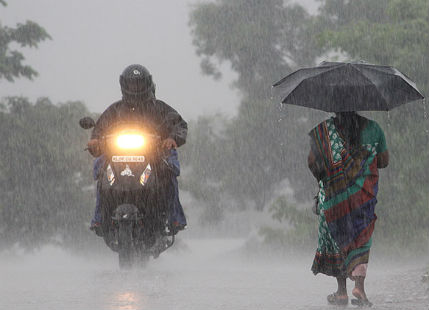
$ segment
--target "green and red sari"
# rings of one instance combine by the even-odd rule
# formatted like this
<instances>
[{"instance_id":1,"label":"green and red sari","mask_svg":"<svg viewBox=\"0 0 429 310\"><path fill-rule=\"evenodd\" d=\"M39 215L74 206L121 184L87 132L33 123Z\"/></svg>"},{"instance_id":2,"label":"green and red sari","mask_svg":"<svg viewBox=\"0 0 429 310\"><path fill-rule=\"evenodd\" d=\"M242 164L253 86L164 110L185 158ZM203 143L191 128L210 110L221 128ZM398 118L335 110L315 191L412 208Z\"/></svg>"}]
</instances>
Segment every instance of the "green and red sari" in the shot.
<instances>
[{"instance_id":1,"label":"green and red sari","mask_svg":"<svg viewBox=\"0 0 429 310\"><path fill-rule=\"evenodd\" d=\"M321 123L310 132L313 145L313 151L318 161L323 163L324 176L319 183L320 190L318 200L320 213L319 218L318 246L312 267L313 274L321 273L336 277L344 277L351 276L356 266L368 263L369 255L376 216L374 211L377 200L378 183L377 154L378 145L362 143L360 147L349 150L340 133L336 128L333 117ZM375 128L374 124L378 126L375 122L370 121L368 128Z\"/></svg>"}]
</instances>

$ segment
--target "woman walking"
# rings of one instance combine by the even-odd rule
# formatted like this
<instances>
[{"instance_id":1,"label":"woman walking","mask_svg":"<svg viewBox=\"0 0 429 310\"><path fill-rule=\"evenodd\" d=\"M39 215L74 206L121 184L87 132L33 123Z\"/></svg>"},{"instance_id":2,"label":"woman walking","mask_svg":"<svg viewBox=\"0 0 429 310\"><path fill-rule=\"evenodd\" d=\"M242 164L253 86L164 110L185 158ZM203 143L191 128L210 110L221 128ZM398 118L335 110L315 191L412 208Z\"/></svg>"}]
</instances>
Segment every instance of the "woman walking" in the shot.
<instances>
[{"instance_id":1,"label":"woman walking","mask_svg":"<svg viewBox=\"0 0 429 310\"><path fill-rule=\"evenodd\" d=\"M308 158L308 166L319 183L319 191L316 212L319 216L318 246L312 267L313 274L322 273L336 278L338 283L338 290L327 297L329 304L344 305L348 304L348 297L345 279L349 278L356 282L352 294L357 298L352 300L353 304L364 306L371 306L364 288L364 284L376 217L374 210L377 202L378 182L378 168L385 168L388 164L389 156L383 131L377 123L359 115L355 112L343 112L321 123L310 132L311 142L311 148Z\"/></svg>"}]
</instances>

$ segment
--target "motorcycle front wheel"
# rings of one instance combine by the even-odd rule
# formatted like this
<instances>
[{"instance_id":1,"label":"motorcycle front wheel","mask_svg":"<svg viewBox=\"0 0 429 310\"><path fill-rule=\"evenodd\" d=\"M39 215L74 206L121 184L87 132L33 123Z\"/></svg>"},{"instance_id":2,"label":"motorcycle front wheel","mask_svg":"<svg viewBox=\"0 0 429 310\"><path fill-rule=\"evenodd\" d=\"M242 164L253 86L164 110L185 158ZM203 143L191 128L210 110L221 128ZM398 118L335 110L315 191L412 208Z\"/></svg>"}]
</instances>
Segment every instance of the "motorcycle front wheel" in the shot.
<instances>
[{"instance_id":1,"label":"motorcycle front wheel","mask_svg":"<svg viewBox=\"0 0 429 310\"><path fill-rule=\"evenodd\" d=\"M134 252L132 233L132 223L127 221L119 223L118 236L118 249L119 265L120 269L129 269L133 266L135 257Z\"/></svg>"}]
</instances>

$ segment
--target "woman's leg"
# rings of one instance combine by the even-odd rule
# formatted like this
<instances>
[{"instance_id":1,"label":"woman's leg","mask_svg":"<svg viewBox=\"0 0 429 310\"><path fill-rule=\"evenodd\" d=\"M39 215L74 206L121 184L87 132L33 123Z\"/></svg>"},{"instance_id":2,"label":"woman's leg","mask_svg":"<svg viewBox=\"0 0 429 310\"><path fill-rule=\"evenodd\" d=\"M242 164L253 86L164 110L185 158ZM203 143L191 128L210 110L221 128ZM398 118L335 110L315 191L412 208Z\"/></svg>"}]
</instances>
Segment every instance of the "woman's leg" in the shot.
<instances>
[{"instance_id":1,"label":"woman's leg","mask_svg":"<svg viewBox=\"0 0 429 310\"><path fill-rule=\"evenodd\" d=\"M338 286L337 295L342 296L347 296L346 279L347 278L342 278L338 277L337 280Z\"/></svg>"},{"instance_id":2,"label":"woman's leg","mask_svg":"<svg viewBox=\"0 0 429 310\"><path fill-rule=\"evenodd\" d=\"M327 299L328 303L335 305L347 305L348 303L348 298L346 284L346 278L338 277L337 278L338 288L337 292L334 293L327 296Z\"/></svg>"},{"instance_id":3,"label":"woman's leg","mask_svg":"<svg viewBox=\"0 0 429 310\"><path fill-rule=\"evenodd\" d=\"M361 276L356 276L355 279L355 286L352 292L352 293L356 298L364 300L367 300L367 296L365 292L364 285L365 277Z\"/></svg>"},{"instance_id":4,"label":"woman's leg","mask_svg":"<svg viewBox=\"0 0 429 310\"><path fill-rule=\"evenodd\" d=\"M355 282L355 286L352 292L352 293L356 298L364 300L368 300L364 289L364 283L366 275L367 269L367 264L360 264L355 267L355 268L352 273L352 277L351 277Z\"/></svg>"},{"instance_id":5,"label":"woman's leg","mask_svg":"<svg viewBox=\"0 0 429 310\"><path fill-rule=\"evenodd\" d=\"M364 287L364 283L365 277L359 276L355 276L357 277L354 277L355 282L355 286L352 292L353 296L357 298L356 299L352 299L351 302L354 305L362 307L370 307L373 305L372 304L368 299L365 292Z\"/></svg>"},{"instance_id":6,"label":"woman's leg","mask_svg":"<svg viewBox=\"0 0 429 310\"><path fill-rule=\"evenodd\" d=\"M352 274L352 278L355 282L355 286L352 291L353 296L357 298L352 300L352 305L371 307L372 303L368 300L365 290L364 286L364 282L366 277L367 264L361 264L357 266L356 267Z\"/></svg>"},{"instance_id":7,"label":"woman's leg","mask_svg":"<svg viewBox=\"0 0 429 310\"><path fill-rule=\"evenodd\" d=\"M366 296L365 289L365 277L355 277L355 286L352 292L353 296L361 300L368 300L368 297Z\"/></svg>"}]
</instances>

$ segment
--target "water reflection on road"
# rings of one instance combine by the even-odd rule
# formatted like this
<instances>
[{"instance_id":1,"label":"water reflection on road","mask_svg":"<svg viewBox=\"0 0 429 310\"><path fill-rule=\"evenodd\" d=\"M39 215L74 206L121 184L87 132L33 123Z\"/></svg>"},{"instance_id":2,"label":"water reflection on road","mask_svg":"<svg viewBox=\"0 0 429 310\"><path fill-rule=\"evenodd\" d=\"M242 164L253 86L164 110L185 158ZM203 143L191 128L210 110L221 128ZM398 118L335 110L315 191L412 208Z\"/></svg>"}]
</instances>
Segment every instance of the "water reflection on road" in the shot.
<instances>
[{"instance_id":1,"label":"water reflection on road","mask_svg":"<svg viewBox=\"0 0 429 310\"><path fill-rule=\"evenodd\" d=\"M313 257L308 257L299 262L290 262L279 260L265 260L251 261L241 256L235 251L243 245L244 240L187 240L182 245L163 254L158 260L150 262L147 268L127 271L120 271L117 266L117 257L107 252L105 259L84 259L73 257L61 251L49 249L30 257L11 259L0 258L0 309L12 309L16 310L31 309L100 309L123 310L166 309L314 309L333 309L326 305L325 296L335 290L335 280L324 276L313 277L309 269ZM423 268L386 270L371 266L367 287L369 295L374 304L373 309L428 309L429 301L425 286L419 281Z\"/></svg>"},{"instance_id":2,"label":"water reflection on road","mask_svg":"<svg viewBox=\"0 0 429 310\"><path fill-rule=\"evenodd\" d=\"M139 296L134 292L120 292L122 293L115 294L112 302L112 306L111 309L127 310L131 310L144 309L144 304Z\"/></svg>"}]
</instances>

